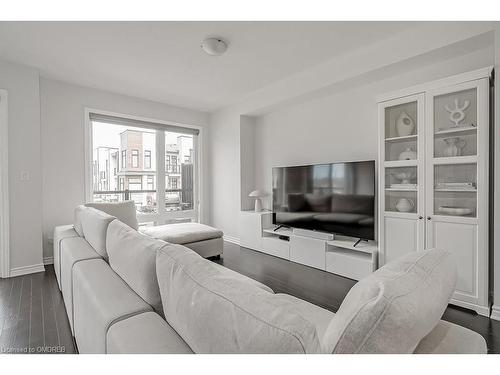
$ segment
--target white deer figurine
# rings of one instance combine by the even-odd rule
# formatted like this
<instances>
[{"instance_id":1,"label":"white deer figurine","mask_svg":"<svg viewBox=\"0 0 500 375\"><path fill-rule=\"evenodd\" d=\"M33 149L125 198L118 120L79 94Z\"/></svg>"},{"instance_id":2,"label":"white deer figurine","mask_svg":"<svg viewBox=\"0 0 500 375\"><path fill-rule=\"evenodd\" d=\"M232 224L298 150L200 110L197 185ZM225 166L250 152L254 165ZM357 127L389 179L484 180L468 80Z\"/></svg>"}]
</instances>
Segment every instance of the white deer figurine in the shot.
<instances>
[{"instance_id":1,"label":"white deer figurine","mask_svg":"<svg viewBox=\"0 0 500 375\"><path fill-rule=\"evenodd\" d=\"M455 97L454 103L456 108L452 109L447 105L445 105L445 107L446 111L450 113L450 121L454 123L456 128L457 127L458 127L460 123L465 117L465 110L469 107L470 103L470 101L465 99L463 107L459 107L459 99Z\"/></svg>"}]
</instances>

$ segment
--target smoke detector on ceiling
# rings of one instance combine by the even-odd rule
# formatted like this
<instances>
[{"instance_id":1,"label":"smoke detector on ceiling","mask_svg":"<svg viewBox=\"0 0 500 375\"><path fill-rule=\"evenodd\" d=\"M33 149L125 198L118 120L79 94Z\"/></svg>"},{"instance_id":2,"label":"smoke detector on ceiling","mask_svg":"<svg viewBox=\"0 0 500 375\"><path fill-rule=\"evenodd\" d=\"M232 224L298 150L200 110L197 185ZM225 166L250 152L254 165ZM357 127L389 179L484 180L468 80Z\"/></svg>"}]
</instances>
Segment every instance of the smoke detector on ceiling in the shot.
<instances>
[{"instance_id":1,"label":"smoke detector on ceiling","mask_svg":"<svg viewBox=\"0 0 500 375\"><path fill-rule=\"evenodd\" d=\"M210 37L212 38L207 38L202 42L201 47L207 54L214 56L219 56L225 53L227 49L227 43L223 40L219 38L215 37Z\"/></svg>"}]
</instances>

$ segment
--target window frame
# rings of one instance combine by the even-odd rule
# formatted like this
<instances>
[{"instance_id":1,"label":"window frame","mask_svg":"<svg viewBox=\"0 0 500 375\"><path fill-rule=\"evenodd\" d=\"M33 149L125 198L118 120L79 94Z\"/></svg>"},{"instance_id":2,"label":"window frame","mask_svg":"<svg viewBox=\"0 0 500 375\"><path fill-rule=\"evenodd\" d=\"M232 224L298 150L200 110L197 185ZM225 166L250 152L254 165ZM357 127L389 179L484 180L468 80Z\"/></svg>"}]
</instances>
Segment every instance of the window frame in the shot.
<instances>
[{"instance_id":1,"label":"window frame","mask_svg":"<svg viewBox=\"0 0 500 375\"><path fill-rule=\"evenodd\" d=\"M152 167L151 160L152 162L151 151L152 150L144 150L144 169L151 169ZM147 163L145 162L148 161Z\"/></svg>"},{"instance_id":2,"label":"window frame","mask_svg":"<svg viewBox=\"0 0 500 375\"><path fill-rule=\"evenodd\" d=\"M159 225L174 219L188 218L198 222L205 216L204 202L203 198L205 187L205 182L203 178L203 160L202 155L204 155L203 144L203 128L196 125L181 123L150 118L130 115L91 108L85 108L85 164L84 168L85 172L85 198L87 202L93 202L92 169L93 152L92 137L92 121L89 115L96 114L121 118L128 120L146 122L156 125L157 129L156 142L156 160L163 159L163 166L166 165L165 154L166 149L165 142L165 133L172 130L167 128L172 126L189 129L193 129L198 131L198 135L194 137L194 155L193 160L196 164L194 170L194 192L195 200L193 210L166 211L155 213L137 213L139 223L143 223L154 221ZM161 172L159 168L156 169L156 190L161 192L163 187L166 192L166 171ZM166 194L159 194L157 201L158 207L165 206ZM165 125L165 129L161 129L161 125Z\"/></svg>"},{"instance_id":3,"label":"window frame","mask_svg":"<svg viewBox=\"0 0 500 375\"><path fill-rule=\"evenodd\" d=\"M131 162L132 168L139 168L139 158L140 154L138 149L131 149Z\"/></svg>"},{"instance_id":4,"label":"window frame","mask_svg":"<svg viewBox=\"0 0 500 375\"><path fill-rule=\"evenodd\" d=\"M127 151L128 150L124 149L122 150L121 151L121 166L120 170L122 171L126 169L127 169Z\"/></svg>"}]
</instances>

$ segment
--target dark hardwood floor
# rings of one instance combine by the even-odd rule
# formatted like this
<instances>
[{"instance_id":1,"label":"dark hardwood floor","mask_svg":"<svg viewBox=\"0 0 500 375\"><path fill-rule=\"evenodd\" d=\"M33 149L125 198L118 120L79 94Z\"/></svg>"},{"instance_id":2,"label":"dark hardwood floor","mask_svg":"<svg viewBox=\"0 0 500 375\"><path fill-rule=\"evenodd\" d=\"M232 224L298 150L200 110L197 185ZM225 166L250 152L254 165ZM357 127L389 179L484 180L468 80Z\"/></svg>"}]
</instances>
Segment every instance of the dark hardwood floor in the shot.
<instances>
[{"instance_id":1,"label":"dark hardwood floor","mask_svg":"<svg viewBox=\"0 0 500 375\"><path fill-rule=\"evenodd\" d=\"M61 293L58 288L53 267L48 265L45 272L27 275L6 279L0 279L0 353L76 353Z\"/></svg>"},{"instance_id":2,"label":"dark hardwood floor","mask_svg":"<svg viewBox=\"0 0 500 375\"><path fill-rule=\"evenodd\" d=\"M46 272L6 279L0 279L0 353L75 353L76 349L72 337L61 293L58 289L53 267L48 265ZM271 256L225 242L224 247L224 255L216 262L259 281L269 286L277 293L287 293L308 301L331 311L336 312L355 281L339 276ZM444 315L444 319L471 329L479 333L486 339L489 353L500 353L500 322L489 319L460 308L449 306Z\"/></svg>"}]
</instances>

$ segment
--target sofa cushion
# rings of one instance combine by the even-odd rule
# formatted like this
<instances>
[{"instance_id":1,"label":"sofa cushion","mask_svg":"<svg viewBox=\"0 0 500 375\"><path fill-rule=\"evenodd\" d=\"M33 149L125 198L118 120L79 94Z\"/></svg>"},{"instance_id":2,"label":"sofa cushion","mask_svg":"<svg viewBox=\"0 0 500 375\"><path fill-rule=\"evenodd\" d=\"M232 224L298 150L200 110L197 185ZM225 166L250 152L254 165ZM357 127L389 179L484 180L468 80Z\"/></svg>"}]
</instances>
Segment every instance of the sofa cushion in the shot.
<instances>
[{"instance_id":1,"label":"sofa cushion","mask_svg":"<svg viewBox=\"0 0 500 375\"><path fill-rule=\"evenodd\" d=\"M72 277L74 265L81 261L92 259L100 259L101 257L90 245L84 238L77 236L78 237L69 238L61 243L61 257L60 261L61 269L61 289L64 299L65 306L71 329L73 333L73 279Z\"/></svg>"},{"instance_id":2,"label":"sofa cushion","mask_svg":"<svg viewBox=\"0 0 500 375\"><path fill-rule=\"evenodd\" d=\"M106 336L109 328L119 321L147 311L151 311L151 306L142 300L110 267L103 259L94 259L79 262L74 265L73 272L73 293L74 327L75 337L79 352L83 354L96 353L106 353Z\"/></svg>"},{"instance_id":3,"label":"sofa cushion","mask_svg":"<svg viewBox=\"0 0 500 375\"><path fill-rule=\"evenodd\" d=\"M202 224L189 222L191 223L179 223L148 227L141 229L141 232L156 239L160 239L167 242L177 244L184 244L217 238L221 238L223 236L223 232L215 228Z\"/></svg>"},{"instance_id":4,"label":"sofa cushion","mask_svg":"<svg viewBox=\"0 0 500 375\"><path fill-rule=\"evenodd\" d=\"M169 245L157 252L157 272L165 317L167 321L186 342L195 353L320 353L320 346L314 325L298 314L290 311L288 303L283 303L281 299L251 282L241 275L234 277L187 248L179 245Z\"/></svg>"},{"instance_id":5,"label":"sofa cushion","mask_svg":"<svg viewBox=\"0 0 500 375\"><path fill-rule=\"evenodd\" d=\"M109 263L112 269L143 299L157 311L162 312L162 304L156 274L156 251L167 245L164 241L154 239L140 233L118 220L114 220L109 224L107 233L106 246L109 258Z\"/></svg>"},{"instance_id":6,"label":"sofa cushion","mask_svg":"<svg viewBox=\"0 0 500 375\"><path fill-rule=\"evenodd\" d=\"M356 284L350 291L330 324L324 337L323 343L328 352L339 353L412 353L423 338L428 335L437 324L445 310L454 290L456 279L455 263L450 253L439 250L430 250L412 253L391 262Z\"/></svg>"},{"instance_id":7,"label":"sofa cushion","mask_svg":"<svg viewBox=\"0 0 500 375\"><path fill-rule=\"evenodd\" d=\"M222 280L223 278L234 279L239 279L246 283L250 283L257 287L262 289L270 293L274 293L274 291L268 286L237 272L223 266L217 263L213 262L212 265L220 271L219 276Z\"/></svg>"},{"instance_id":8,"label":"sofa cushion","mask_svg":"<svg viewBox=\"0 0 500 375\"><path fill-rule=\"evenodd\" d=\"M191 354L192 350L189 347L168 323L157 314L153 312L146 312L120 321L112 325L108 331L107 336L107 353L112 354Z\"/></svg>"},{"instance_id":9,"label":"sofa cushion","mask_svg":"<svg viewBox=\"0 0 500 375\"><path fill-rule=\"evenodd\" d=\"M307 320L314 324L320 343L327 329L335 314L332 312L321 307L308 302L304 300L298 298L291 295L279 293L275 295L285 303L289 303L290 309L294 309L296 312Z\"/></svg>"},{"instance_id":10,"label":"sofa cushion","mask_svg":"<svg viewBox=\"0 0 500 375\"><path fill-rule=\"evenodd\" d=\"M83 205L80 205L75 208L74 213L74 228L78 235L82 237L84 236L82 224L82 217L81 219L82 212L87 208Z\"/></svg>"},{"instance_id":11,"label":"sofa cushion","mask_svg":"<svg viewBox=\"0 0 500 375\"><path fill-rule=\"evenodd\" d=\"M65 239L70 238L79 237L73 225L66 225L62 226L57 226L54 228L53 241L53 251L54 269L59 288L61 291L61 268L60 264L61 250L61 244Z\"/></svg>"},{"instance_id":12,"label":"sofa cushion","mask_svg":"<svg viewBox=\"0 0 500 375\"><path fill-rule=\"evenodd\" d=\"M110 215L115 217L132 228L136 230L138 229L138 222L136 212L135 202L130 200L128 201L113 203L88 203L84 205L87 207L91 207L102 211Z\"/></svg>"},{"instance_id":13,"label":"sofa cushion","mask_svg":"<svg viewBox=\"0 0 500 375\"><path fill-rule=\"evenodd\" d=\"M81 220L84 236L85 238L94 249L97 252L104 258L107 259L106 242L106 236L109 223L115 219L114 217L102 211L90 207L81 211Z\"/></svg>"}]
</instances>

